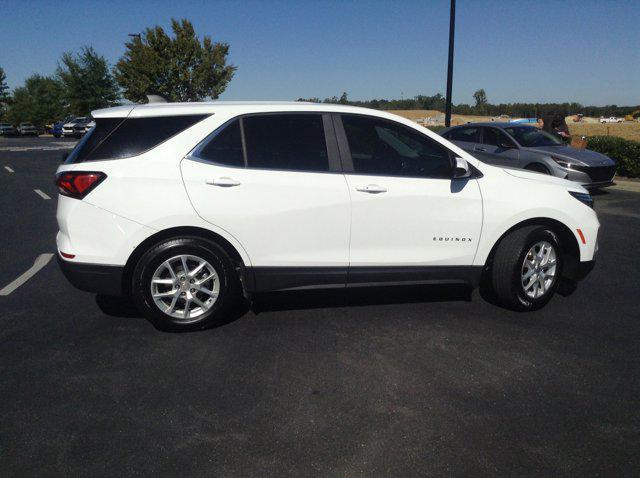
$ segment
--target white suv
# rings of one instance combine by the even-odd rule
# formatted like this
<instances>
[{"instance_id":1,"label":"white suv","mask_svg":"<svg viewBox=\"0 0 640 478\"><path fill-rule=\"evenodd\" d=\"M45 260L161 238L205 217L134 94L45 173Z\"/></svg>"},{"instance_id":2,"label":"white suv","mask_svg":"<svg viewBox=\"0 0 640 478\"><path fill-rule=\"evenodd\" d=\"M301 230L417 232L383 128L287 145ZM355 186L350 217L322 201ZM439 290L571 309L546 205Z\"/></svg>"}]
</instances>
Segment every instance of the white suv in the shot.
<instances>
[{"instance_id":1,"label":"white suv","mask_svg":"<svg viewBox=\"0 0 640 478\"><path fill-rule=\"evenodd\" d=\"M129 105L92 112L96 124L57 170L59 192L57 245L60 265L70 282L80 289L106 294L129 294L144 314L159 328L174 330L202 328L222 320L233 303L258 291L406 283L487 283L504 306L521 310L537 310L551 298L562 277L579 280L592 268L599 225L588 191L574 183L546 175L485 165L447 140L408 120L380 111L328 104L211 102L205 103Z\"/></svg>"}]
</instances>

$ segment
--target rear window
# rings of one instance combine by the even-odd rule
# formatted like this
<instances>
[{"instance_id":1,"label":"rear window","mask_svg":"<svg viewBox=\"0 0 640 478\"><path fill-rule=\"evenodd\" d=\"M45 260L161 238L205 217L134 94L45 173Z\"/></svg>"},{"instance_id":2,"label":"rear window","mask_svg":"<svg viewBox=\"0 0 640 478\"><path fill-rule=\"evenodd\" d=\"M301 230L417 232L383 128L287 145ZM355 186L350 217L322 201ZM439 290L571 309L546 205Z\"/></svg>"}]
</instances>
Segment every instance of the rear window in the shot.
<instances>
[{"instance_id":1,"label":"rear window","mask_svg":"<svg viewBox=\"0 0 640 478\"><path fill-rule=\"evenodd\" d=\"M205 118L208 115L186 115L182 116L135 118L104 118L96 120L96 126L87 133L68 157L66 163L77 163L87 161L118 159L139 155L153 148Z\"/></svg>"}]
</instances>

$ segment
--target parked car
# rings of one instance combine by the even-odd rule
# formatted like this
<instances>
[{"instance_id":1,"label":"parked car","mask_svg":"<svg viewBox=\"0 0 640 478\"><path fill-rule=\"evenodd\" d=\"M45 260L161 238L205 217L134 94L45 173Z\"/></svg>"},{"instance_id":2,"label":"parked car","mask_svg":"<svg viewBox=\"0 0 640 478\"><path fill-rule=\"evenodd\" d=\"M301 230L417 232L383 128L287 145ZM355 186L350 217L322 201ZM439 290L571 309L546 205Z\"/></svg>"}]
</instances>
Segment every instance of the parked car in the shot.
<instances>
[{"instance_id":1,"label":"parked car","mask_svg":"<svg viewBox=\"0 0 640 478\"><path fill-rule=\"evenodd\" d=\"M81 120L74 123L73 130L73 136L78 138L84 136L85 133L90 129L89 124L93 121L89 118L85 118Z\"/></svg>"},{"instance_id":2,"label":"parked car","mask_svg":"<svg viewBox=\"0 0 640 478\"><path fill-rule=\"evenodd\" d=\"M442 130L440 134L483 162L503 167L524 169L550 175L577 182L586 188L597 188L611 185L616 171L616 164L612 159L600 153L584 149L575 149L565 143L559 138L534 126L509 123L471 123Z\"/></svg>"},{"instance_id":3,"label":"parked car","mask_svg":"<svg viewBox=\"0 0 640 478\"><path fill-rule=\"evenodd\" d=\"M77 117L69 121L63 125L62 133L64 137L72 137L76 136L75 125L86 120L86 117Z\"/></svg>"},{"instance_id":4,"label":"parked car","mask_svg":"<svg viewBox=\"0 0 640 478\"><path fill-rule=\"evenodd\" d=\"M424 282L477 284L484 279L504 306L520 310L535 310L548 303L563 276L579 281L593 266L599 223L588 192L578 184L555 177L486 165L445 139L407 119L384 112L350 106L306 103L213 103L127 105L93 112L96 124L57 170L59 232L57 236L58 261L68 280L80 289L111 295L126 294L157 327L170 330L198 329L224 321L229 309L256 292L264 291Z\"/></svg>"},{"instance_id":5,"label":"parked car","mask_svg":"<svg viewBox=\"0 0 640 478\"><path fill-rule=\"evenodd\" d=\"M0 136L14 136L18 134L16 129L11 124L7 123L0 123Z\"/></svg>"},{"instance_id":6,"label":"parked car","mask_svg":"<svg viewBox=\"0 0 640 478\"><path fill-rule=\"evenodd\" d=\"M616 116L612 116L607 118L603 117L600 118L599 122L603 124L606 123L621 123L624 121L623 118L615 117Z\"/></svg>"},{"instance_id":7,"label":"parked car","mask_svg":"<svg viewBox=\"0 0 640 478\"><path fill-rule=\"evenodd\" d=\"M21 122L18 127L17 130L20 136L36 136L38 135L38 131L37 129L32 123L28 122Z\"/></svg>"},{"instance_id":8,"label":"parked car","mask_svg":"<svg viewBox=\"0 0 640 478\"><path fill-rule=\"evenodd\" d=\"M52 133L54 137L58 138L62 136L63 136L63 128L65 124L70 122L74 120L74 117L68 117L60 121L54 123L52 127Z\"/></svg>"}]
</instances>

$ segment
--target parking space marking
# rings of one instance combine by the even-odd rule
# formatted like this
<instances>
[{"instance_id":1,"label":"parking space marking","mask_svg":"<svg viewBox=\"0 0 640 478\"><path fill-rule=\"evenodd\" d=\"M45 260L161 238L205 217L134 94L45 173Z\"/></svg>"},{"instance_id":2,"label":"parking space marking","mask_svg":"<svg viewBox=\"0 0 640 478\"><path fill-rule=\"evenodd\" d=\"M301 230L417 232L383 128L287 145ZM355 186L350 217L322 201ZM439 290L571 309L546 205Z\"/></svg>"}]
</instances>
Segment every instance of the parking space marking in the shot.
<instances>
[{"instance_id":1,"label":"parking space marking","mask_svg":"<svg viewBox=\"0 0 640 478\"><path fill-rule=\"evenodd\" d=\"M34 262L33 266L26 271L6 286L0 290L0 296L7 296L13 292L26 282L50 262L53 256L51 253L45 253L39 255Z\"/></svg>"},{"instance_id":2,"label":"parking space marking","mask_svg":"<svg viewBox=\"0 0 640 478\"><path fill-rule=\"evenodd\" d=\"M10 173L14 173L15 171L10 167L9 166L5 166L5 169Z\"/></svg>"},{"instance_id":3,"label":"parking space marking","mask_svg":"<svg viewBox=\"0 0 640 478\"><path fill-rule=\"evenodd\" d=\"M37 151L53 151L73 149L75 147L75 143L67 143L57 146L19 146L11 147L13 146L4 147L0 147L0 151L16 152Z\"/></svg>"},{"instance_id":4,"label":"parking space marking","mask_svg":"<svg viewBox=\"0 0 640 478\"><path fill-rule=\"evenodd\" d=\"M41 197L45 200L49 200L52 198L48 195L42 191L38 189L34 189L34 193L35 192Z\"/></svg>"}]
</instances>

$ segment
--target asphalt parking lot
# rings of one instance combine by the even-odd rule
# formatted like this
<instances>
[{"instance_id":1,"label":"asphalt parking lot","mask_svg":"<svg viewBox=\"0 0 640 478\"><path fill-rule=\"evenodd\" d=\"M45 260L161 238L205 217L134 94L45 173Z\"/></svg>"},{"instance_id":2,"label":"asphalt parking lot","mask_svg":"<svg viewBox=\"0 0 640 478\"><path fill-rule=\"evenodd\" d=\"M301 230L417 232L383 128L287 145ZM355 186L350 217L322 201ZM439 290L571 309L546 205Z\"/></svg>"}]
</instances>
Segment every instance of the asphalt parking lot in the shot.
<instances>
[{"instance_id":1,"label":"asphalt parking lot","mask_svg":"<svg viewBox=\"0 0 640 478\"><path fill-rule=\"evenodd\" d=\"M556 296L546 308L530 315L506 311L483 300L477 292L458 287L410 287L330 292L284 293L259 296L250 311L222 327L198 333L172 334L159 332L136 313L128 303L75 290L66 282L53 259L26 283L0 299L1 340L0 357L0 469L3 475L111 475L151 474L245 476L578 475L636 475L640 467L640 307L640 194L613 188L595 196L602 227L596 268L572 295ZM56 197L53 175L61 155L73 142L50 138L0 139L0 289L31 267L40 254L55 253Z\"/></svg>"}]
</instances>

